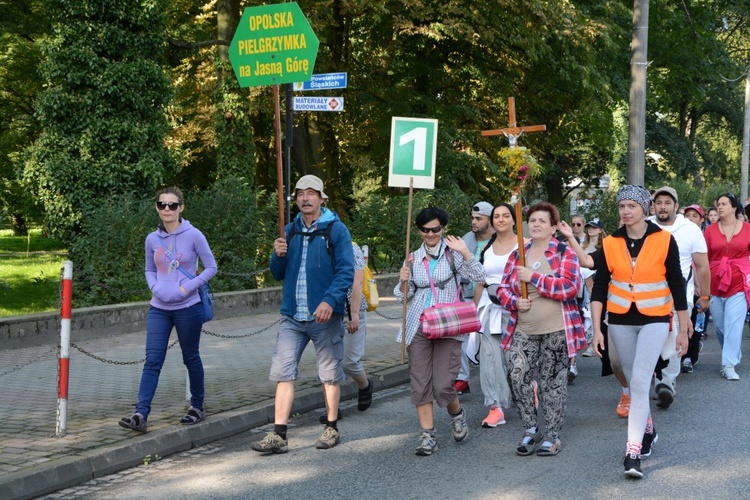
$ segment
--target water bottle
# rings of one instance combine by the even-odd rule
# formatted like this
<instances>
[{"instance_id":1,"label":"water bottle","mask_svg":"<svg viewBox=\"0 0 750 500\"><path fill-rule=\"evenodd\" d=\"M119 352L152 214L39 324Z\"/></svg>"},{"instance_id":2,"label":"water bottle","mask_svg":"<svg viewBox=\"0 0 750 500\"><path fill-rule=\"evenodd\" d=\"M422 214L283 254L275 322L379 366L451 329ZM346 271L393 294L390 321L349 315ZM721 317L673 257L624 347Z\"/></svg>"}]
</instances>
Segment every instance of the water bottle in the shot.
<instances>
[{"instance_id":1,"label":"water bottle","mask_svg":"<svg viewBox=\"0 0 750 500\"><path fill-rule=\"evenodd\" d=\"M697 314L696 318L695 331L701 334L704 330L705 324L705 313L701 311L700 305L696 306L700 312Z\"/></svg>"}]
</instances>

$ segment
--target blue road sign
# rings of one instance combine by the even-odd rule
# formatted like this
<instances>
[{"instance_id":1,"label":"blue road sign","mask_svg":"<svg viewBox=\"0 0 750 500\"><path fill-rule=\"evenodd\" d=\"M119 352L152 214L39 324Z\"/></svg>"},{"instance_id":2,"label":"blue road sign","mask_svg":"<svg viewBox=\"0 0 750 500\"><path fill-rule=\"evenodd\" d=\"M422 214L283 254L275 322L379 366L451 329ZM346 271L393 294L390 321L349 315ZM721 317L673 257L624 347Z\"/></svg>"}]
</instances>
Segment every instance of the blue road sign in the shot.
<instances>
[{"instance_id":1,"label":"blue road sign","mask_svg":"<svg viewBox=\"0 0 750 500\"><path fill-rule=\"evenodd\" d=\"M293 90L297 91L310 90L342 89L347 87L347 72L341 72L339 73L313 74L311 76L311 80L306 82L295 82L293 85Z\"/></svg>"}]
</instances>

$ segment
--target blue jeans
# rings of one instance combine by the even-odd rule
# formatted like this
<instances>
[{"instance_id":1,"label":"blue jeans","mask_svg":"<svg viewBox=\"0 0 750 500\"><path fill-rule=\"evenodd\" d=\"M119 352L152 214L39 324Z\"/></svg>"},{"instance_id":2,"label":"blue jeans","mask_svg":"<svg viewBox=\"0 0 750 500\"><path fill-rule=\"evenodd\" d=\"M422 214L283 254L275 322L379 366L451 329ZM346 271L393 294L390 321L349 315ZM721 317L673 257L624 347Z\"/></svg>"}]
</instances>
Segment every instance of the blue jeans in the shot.
<instances>
[{"instance_id":1,"label":"blue jeans","mask_svg":"<svg viewBox=\"0 0 750 500\"><path fill-rule=\"evenodd\" d=\"M722 366L735 366L739 364L741 359L741 344L744 322L748 306L744 290L728 297L711 296L710 303L710 308L717 337L722 348Z\"/></svg>"},{"instance_id":2,"label":"blue jeans","mask_svg":"<svg viewBox=\"0 0 750 500\"><path fill-rule=\"evenodd\" d=\"M298 367L300 359L308 343L312 341L316 352L318 377L321 382L327 384L337 384L345 378L342 363L344 352L343 338L345 333L341 315L333 314L327 323L319 323L315 321L299 321L290 316L283 314L273 352L269 379L274 382L287 381L295 381L298 377Z\"/></svg>"},{"instance_id":3,"label":"blue jeans","mask_svg":"<svg viewBox=\"0 0 750 500\"><path fill-rule=\"evenodd\" d=\"M204 316L202 305L200 302L192 306L172 311L160 309L152 306L149 311L147 319L146 358L140 383L136 412L147 418L151 410L151 403L157 387L161 369L165 360L169 339L173 326L176 330L182 352L183 362L187 368L190 382L191 400L191 406L202 410L204 399L204 370L199 351L200 335L202 328Z\"/></svg>"}]
</instances>

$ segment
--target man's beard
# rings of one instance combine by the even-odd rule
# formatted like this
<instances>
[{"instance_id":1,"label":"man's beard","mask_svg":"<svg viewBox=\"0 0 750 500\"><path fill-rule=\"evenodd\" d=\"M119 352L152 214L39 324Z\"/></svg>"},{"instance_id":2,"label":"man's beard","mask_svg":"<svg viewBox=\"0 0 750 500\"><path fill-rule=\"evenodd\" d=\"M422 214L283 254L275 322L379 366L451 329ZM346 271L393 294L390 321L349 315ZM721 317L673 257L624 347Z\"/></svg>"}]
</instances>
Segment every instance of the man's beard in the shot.
<instances>
[{"instance_id":1,"label":"man's beard","mask_svg":"<svg viewBox=\"0 0 750 500\"><path fill-rule=\"evenodd\" d=\"M669 214L659 213L658 212L656 216L658 221L663 222L669 222L672 218L673 217Z\"/></svg>"}]
</instances>

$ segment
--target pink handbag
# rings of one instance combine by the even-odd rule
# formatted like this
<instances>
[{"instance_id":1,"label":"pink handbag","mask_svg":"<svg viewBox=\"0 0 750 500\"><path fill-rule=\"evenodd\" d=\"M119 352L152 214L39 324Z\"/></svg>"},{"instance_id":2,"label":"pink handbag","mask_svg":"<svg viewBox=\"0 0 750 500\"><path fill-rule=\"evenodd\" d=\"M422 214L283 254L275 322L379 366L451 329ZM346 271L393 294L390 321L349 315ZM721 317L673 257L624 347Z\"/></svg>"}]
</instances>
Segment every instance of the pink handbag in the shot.
<instances>
[{"instance_id":1,"label":"pink handbag","mask_svg":"<svg viewBox=\"0 0 750 500\"><path fill-rule=\"evenodd\" d=\"M456 300L452 303L440 303L425 309L420 319L422 331L426 338L431 340L471 333L480 329L481 325L476 306L473 301L466 302L460 301L460 287L457 280ZM435 286L429 271L429 267L426 261L423 261L428 275L433 296L437 297Z\"/></svg>"}]
</instances>

